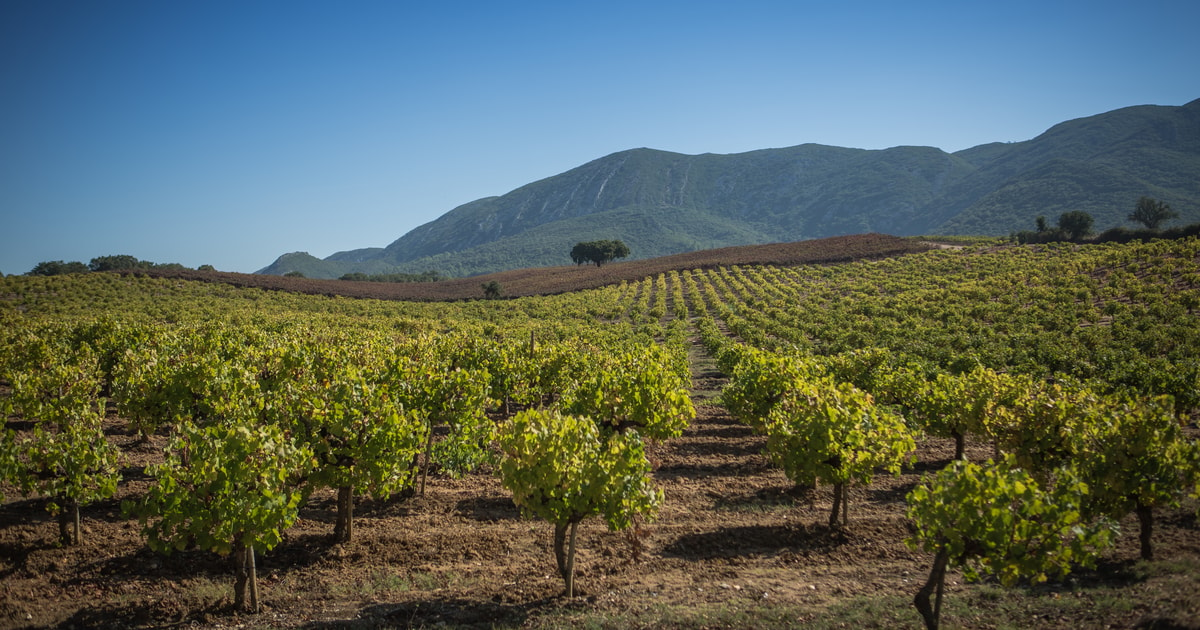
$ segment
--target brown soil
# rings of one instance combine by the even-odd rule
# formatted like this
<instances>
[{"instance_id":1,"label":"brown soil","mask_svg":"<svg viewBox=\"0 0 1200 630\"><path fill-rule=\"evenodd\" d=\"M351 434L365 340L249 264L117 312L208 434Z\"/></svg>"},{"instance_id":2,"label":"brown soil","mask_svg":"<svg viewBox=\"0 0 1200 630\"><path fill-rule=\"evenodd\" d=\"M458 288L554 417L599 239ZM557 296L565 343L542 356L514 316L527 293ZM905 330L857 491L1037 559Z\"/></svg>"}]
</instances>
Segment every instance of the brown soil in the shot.
<instances>
[{"instance_id":1,"label":"brown soil","mask_svg":"<svg viewBox=\"0 0 1200 630\"><path fill-rule=\"evenodd\" d=\"M667 498L657 520L633 534L608 532L598 518L585 521L580 528L577 583L583 596L565 599L551 551L552 528L542 521L523 519L496 478L484 472L459 480L441 477L431 480L427 496L358 504L354 542L338 546L330 543L335 499L331 492L314 497L281 545L258 559L264 612L253 616L230 613L232 577L230 561L209 553L181 552L164 558L147 549L135 521L122 518L119 501L139 496L149 484L140 467L161 456L161 439L138 445L119 420L112 419L110 435L129 456L118 498L85 510L86 544L77 548L56 547L57 527L38 500L14 500L0 507L0 627L307 627L556 626L591 615L647 626L662 624L664 609L700 610L779 606L798 625L853 597L912 596L925 578L931 557L908 549L903 542L909 531L903 515L903 497L923 473L940 468L952 455L952 443L938 440L920 443L919 463L898 477L881 476L869 487L852 489L849 528L833 531L826 525L832 498L828 488L799 492L761 453L764 441L703 398L721 387L719 375L701 371L696 378L699 416L683 437L651 447L656 480ZM1078 618L1040 621L1038 627L1132 627L1149 619L1170 619L1179 628L1196 610L1196 593L1134 592L1125 618ZM1161 558L1200 558L1200 540L1193 511L1164 514L1154 538ZM1136 535L1128 535L1108 557L1106 572L1080 572L1078 580L1104 580L1127 571L1137 557ZM960 573L948 575L948 598L964 597ZM968 454L983 459L989 449L976 443ZM917 624L915 612L904 623Z\"/></svg>"}]
</instances>

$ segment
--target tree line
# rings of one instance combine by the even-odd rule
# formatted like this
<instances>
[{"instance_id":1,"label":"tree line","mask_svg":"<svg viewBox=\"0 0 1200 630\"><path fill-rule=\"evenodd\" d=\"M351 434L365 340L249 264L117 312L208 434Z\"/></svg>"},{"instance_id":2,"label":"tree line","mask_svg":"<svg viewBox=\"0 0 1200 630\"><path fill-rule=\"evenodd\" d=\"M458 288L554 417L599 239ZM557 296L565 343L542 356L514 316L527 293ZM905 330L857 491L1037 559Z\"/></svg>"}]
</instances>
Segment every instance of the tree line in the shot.
<instances>
[{"instance_id":1,"label":"tree line","mask_svg":"<svg viewBox=\"0 0 1200 630\"><path fill-rule=\"evenodd\" d=\"M146 260L141 260L131 255L109 255L92 258L88 265L78 261L65 262L61 260L40 262L24 275L31 276L52 276L76 273L81 273L135 269L189 269L180 263L157 263ZM205 264L198 267L197 271L215 271L214 266Z\"/></svg>"},{"instance_id":2,"label":"tree line","mask_svg":"<svg viewBox=\"0 0 1200 630\"><path fill-rule=\"evenodd\" d=\"M1054 227L1050 226L1045 216L1038 216L1035 221L1036 231L1017 231L1012 238L1021 244L1063 241L1080 242L1086 239L1095 243L1114 242L1124 242L1154 238L1180 238L1200 233L1200 224L1164 230L1160 229L1163 224L1180 216L1167 202L1143 195L1125 220L1142 224L1145 228L1132 230L1122 227L1115 227L1093 237L1094 218L1085 211L1070 211L1060 214Z\"/></svg>"}]
</instances>

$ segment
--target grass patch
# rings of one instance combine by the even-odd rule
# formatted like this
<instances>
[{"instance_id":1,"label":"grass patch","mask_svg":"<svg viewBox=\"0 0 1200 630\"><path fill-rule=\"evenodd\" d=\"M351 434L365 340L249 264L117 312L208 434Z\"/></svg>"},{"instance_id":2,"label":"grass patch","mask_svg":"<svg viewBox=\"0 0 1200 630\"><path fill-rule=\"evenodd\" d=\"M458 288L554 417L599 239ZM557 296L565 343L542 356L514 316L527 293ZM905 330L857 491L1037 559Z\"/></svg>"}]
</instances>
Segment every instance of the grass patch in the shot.
<instances>
[{"instance_id":1,"label":"grass patch","mask_svg":"<svg viewBox=\"0 0 1200 630\"><path fill-rule=\"evenodd\" d=\"M233 601L234 588L232 580L217 581L203 577L199 577L186 580L182 583L186 599L198 607L202 608L218 604L226 600Z\"/></svg>"},{"instance_id":2,"label":"grass patch","mask_svg":"<svg viewBox=\"0 0 1200 630\"><path fill-rule=\"evenodd\" d=\"M653 605L634 610L606 610L594 611L562 608L550 611L529 621L529 626L535 628L556 628L567 627L589 630L622 630L632 628L671 628L680 630L718 628L792 629L804 622L808 610L794 604L779 602L759 602L739 600L714 604L682 605Z\"/></svg>"},{"instance_id":3,"label":"grass patch","mask_svg":"<svg viewBox=\"0 0 1200 630\"><path fill-rule=\"evenodd\" d=\"M714 500L713 509L720 512L727 512L747 514L775 514L796 509L798 501L795 497L785 493L771 494L764 493L757 496Z\"/></svg>"},{"instance_id":4,"label":"grass patch","mask_svg":"<svg viewBox=\"0 0 1200 630\"><path fill-rule=\"evenodd\" d=\"M469 588L477 584L478 580L470 578L456 572L448 571L444 572L417 570L404 574L390 572L386 569L381 568L371 573L371 584L380 590L404 592L419 591L433 591L444 589Z\"/></svg>"},{"instance_id":5,"label":"grass patch","mask_svg":"<svg viewBox=\"0 0 1200 630\"><path fill-rule=\"evenodd\" d=\"M404 593L416 591L431 591L448 586L455 582L462 582L446 575L423 571L414 571L409 573L399 572L382 566L371 570L365 577L351 582L340 582L330 585L329 590L336 597L348 598L385 596L390 593Z\"/></svg>"}]
</instances>

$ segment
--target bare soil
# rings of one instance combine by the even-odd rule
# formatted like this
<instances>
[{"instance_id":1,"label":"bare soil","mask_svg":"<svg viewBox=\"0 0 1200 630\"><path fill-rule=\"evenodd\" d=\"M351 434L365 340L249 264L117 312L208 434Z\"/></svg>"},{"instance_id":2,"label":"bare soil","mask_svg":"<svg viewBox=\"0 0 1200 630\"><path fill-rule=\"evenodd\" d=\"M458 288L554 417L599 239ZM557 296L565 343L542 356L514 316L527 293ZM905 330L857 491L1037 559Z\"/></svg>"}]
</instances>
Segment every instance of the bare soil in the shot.
<instances>
[{"instance_id":1,"label":"bare soil","mask_svg":"<svg viewBox=\"0 0 1200 630\"><path fill-rule=\"evenodd\" d=\"M609 532L598 518L580 525L577 584L583 595L568 600L554 566L551 525L522 517L496 479L485 471L461 479L433 478L424 497L361 502L356 510L355 541L337 546L330 541L336 500L332 492L314 496L280 546L258 558L263 613L248 615L230 612L233 579L230 560L209 553L183 552L163 557L147 549L136 521L121 516L120 501L139 497L150 484L141 467L161 457L162 437L139 445L120 419L110 418L110 437L126 451L127 461L118 498L85 509L85 543L72 549L57 546L57 526L40 500L11 500L0 507L0 628L244 627L335 628L414 627L555 627L590 623L599 627L727 627L771 621L780 628L820 621L834 610L901 598L900 612L883 612L871 625L916 627L920 619L906 604L925 579L931 557L907 548L903 498L924 473L939 469L952 458L953 444L938 439L920 442L918 463L897 477L884 475L850 493L850 524L844 529L829 529L830 489L798 490L761 454L765 442L706 399L722 385L719 375L701 365L695 380L699 416L682 437L651 447L655 478L667 497L658 519L632 532ZM1200 566L1200 536L1193 506L1163 513L1154 539L1160 557L1194 569L1188 576L1172 570L1138 571L1135 523L1098 571L1080 571L1070 584L1041 587L1030 599L1085 598L1070 616L1025 616L1017 627L1140 627L1183 628L1200 626L1200 598L1195 567ZM948 601L979 602L981 585L964 585L959 573L948 574ZM994 622L958 607L946 620L954 627L994 627ZM1085 587L1098 584L1121 595L1099 612L1085 600L1096 596ZM969 455L983 460L987 446L973 443Z\"/></svg>"}]
</instances>

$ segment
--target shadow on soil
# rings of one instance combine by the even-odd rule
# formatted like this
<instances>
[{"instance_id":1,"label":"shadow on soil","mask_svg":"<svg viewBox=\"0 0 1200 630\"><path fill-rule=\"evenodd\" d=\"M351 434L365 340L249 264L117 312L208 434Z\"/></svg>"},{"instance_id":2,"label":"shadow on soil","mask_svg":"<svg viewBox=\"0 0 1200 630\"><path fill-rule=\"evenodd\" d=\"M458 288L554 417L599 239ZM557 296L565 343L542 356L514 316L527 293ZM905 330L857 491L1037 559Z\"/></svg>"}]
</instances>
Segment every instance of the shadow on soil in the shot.
<instances>
[{"instance_id":1,"label":"shadow on soil","mask_svg":"<svg viewBox=\"0 0 1200 630\"><path fill-rule=\"evenodd\" d=\"M708 465L689 463L669 464L661 466L654 471L655 477L665 479L683 478L690 479L707 479L715 476L722 477L736 477L760 474L771 466L765 458L761 458L762 462L753 462L746 464L736 462Z\"/></svg>"},{"instance_id":2,"label":"shadow on soil","mask_svg":"<svg viewBox=\"0 0 1200 630\"><path fill-rule=\"evenodd\" d=\"M916 480L911 482L900 484L895 486L883 488L868 487L865 492L871 502L884 504L891 503L903 503L908 495L918 483Z\"/></svg>"},{"instance_id":3,"label":"shadow on soil","mask_svg":"<svg viewBox=\"0 0 1200 630\"><path fill-rule=\"evenodd\" d=\"M1138 568L1140 561L1134 560L1111 560L1099 562L1094 569L1081 569L1072 573L1071 578L1076 586L1084 588L1107 587L1127 587L1147 581L1148 576ZM1056 584L1045 588L1050 591L1064 587Z\"/></svg>"},{"instance_id":4,"label":"shadow on soil","mask_svg":"<svg viewBox=\"0 0 1200 630\"><path fill-rule=\"evenodd\" d=\"M0 528L7 528L22 525L34 525L54 520L46 508L48 500L40 497L34 499L25 499L13 501L4 505L4 509L0 511Z\"/></svg>"},{"instance_id":5,"label":"shadow on soil","mask_svg":"<svg viewBox=\"0 0 1200 630\"><path fill-rule=\"evenodd\" d=\"M846 534L840 530L817 524L791 526L751 526L728 528L715 531L684 535L663 549L663 555L688 560L703 560L773 553L782 550L826 552L846 544Z\"/></svg>"},{"instance_id":6,"label":"shadow on soil","mask_svg":"<svg viewBox=\"0 0 1200 630\"><path fill-rule=\"evenodd\" d=\"M102 604L94 608L85 608L53 627L65 630L84 628L106 630L126 629L132 627L152 627L157 628L183 626L191 624L208 625L218 619L227 619L236 624L236 619L228 603L215 603L202 609L193 608L189 610L183 606L173 606L167 601L142 601L126 604Z\"/></svg>"},{"instance_id":7,"label":"shadow on soil","mask_svg":"<svg viewBox=\"0 0 1200 630\"><path fill-rule=\"evenodd\" d=\"M172 580L181 576L223 579L233 575L233 560L215 553L193 549L175 551L168 555L155 552L145 545L132 553L100 559L93 564L97 571L67 582L68 584L83 585L110 586L150 579Z\"/></svg>"},{"instance_id":8,"label":"shadow on soil","mask_svg":"<svg viewBox=\"0 0 1200 630\"><path fill-rule=\"evenodd\" d=\"M462 500L457 503L455 509L457 513L476 521L491 522L502 520L519 520L521 516L519 508L514 504L512 498L507 496L489 496Z\"/></svg>"},{"instance_id":9,"label":"shadow on soil","mask_svg":"<svg viewBox=\"0 0 1200 630\"><path fill-rule=\"evenodd\" d=\"M1137 630L1200 630L1200 623L1183 625L1173 620L1161 619L1153 619L1143 621L1134 626Z\"/></svg>"},{"instance_id":10,"label":"shadow on soil","mask_svg":"<svg viewBox=\"0 0 1200 630\"><path fill-rule=\"evenodd\" d=\"M100 559L93 563L96 571L66 582L68 584L101 586L110 587L128 582L139 582L147 579L172 581L184 578L207 578L218 581L232 579L235 567L231 557L197 549L176 550L169 554L157 553L145 545L131 553ZM336 553L342 553L328 535L290 535L272 550L256 554L260 578L273 572L282 574L305 569Z\"/></svg>"},{"instance_id":11,"label":"shadow on soil","mask_svg":"<svg viewBox=\"0 0 1200 630\"><path fill-rule=\"evenodd\" d=\"M21 544L0 544L0 555L7 559L8 567L0 571L0 579L7 579L18 571L25 570L30 555L36 552L55 548L55 545L44 542L37 542L32 544L25 543Z\"/></svg>"},{"instance_id":12,"label":"shadow on soil","mask_svg":"<svg viewBox=\"0 0 1200 630\"><path fill-rule=\"evenodd\" d=\"M715 441L713 442L689 442L672 445L676 453L687 455L724 457L739 457L743 458L761 455L763 451L762 445L745 441L739 442Z\"/></svg>"},{"instance_id":13,"label":"shadow on soil","mask_svg":"<svg viewBox=\"0 0 1200 630\"><path fill-rule=\"evenodd\" d=\"M516 628L521 626L538 610L550 603L559 601L557 597L524 603L515 603L457 598L418 600L401 604L381 604L369 606L361 610L356 619L312 623L301 627L314 630L337 629L452 627L488 629L495 628Z\"/></svg>"},{"instance_id":14,"label":"shadow on soil","mask_svg":"<svg viewBox=\"0 0 1200 630\"><path fill-rule=\"evenodd\" d=\"M750 512L768 510L779 508L789 508L799 505L807 505L811 508L817 497L819 491L812 489L794 485L784 486L769 486L750 493L736 495L732 494L722 495L714 494L710 495L713 499L713 508L719 510L741 511Z\"/></svg>"},{"instance_id":15,"label":"shadow on soil","mask_svg":"<svg viewBox=\"0 0 1200 630\"><path fill-rule=\"evenodd\" d=\"M415 497L409 492L382 499L376 499L370 496L356 496L354 500L354 517L408 517L418 511ZM317 496L309 497L300 508L299 518L327 524L331 532L337 517L337 503L335 493L330 492Z\"/></svg>"}]
</instances>

